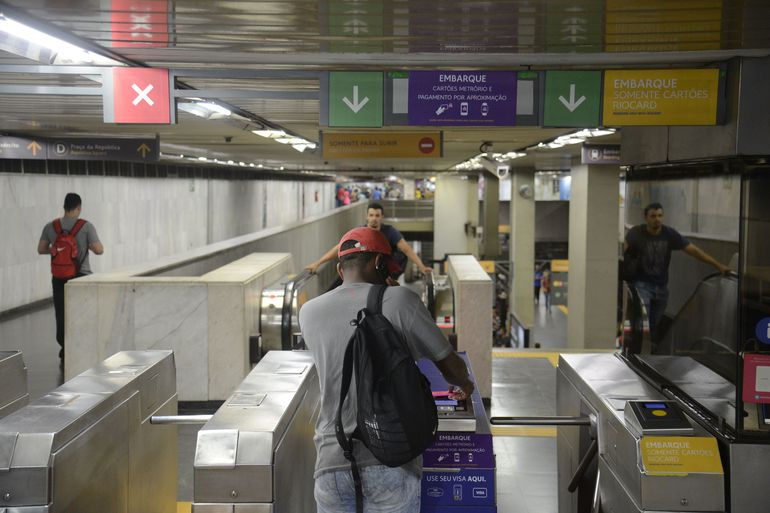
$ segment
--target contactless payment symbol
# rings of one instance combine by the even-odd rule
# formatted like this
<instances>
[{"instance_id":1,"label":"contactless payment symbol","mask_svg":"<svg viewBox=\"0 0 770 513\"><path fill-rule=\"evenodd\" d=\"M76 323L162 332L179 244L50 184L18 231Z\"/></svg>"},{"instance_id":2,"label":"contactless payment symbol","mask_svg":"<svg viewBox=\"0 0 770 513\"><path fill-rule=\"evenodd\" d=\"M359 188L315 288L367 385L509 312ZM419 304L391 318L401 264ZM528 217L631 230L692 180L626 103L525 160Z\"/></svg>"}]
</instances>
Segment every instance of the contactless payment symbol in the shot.
<instances>
[{"instance_id":1,"label":"contactless payment symbol","mask_svg":"<svg viewBox=\"0 0 770 513\"><path fill-rule=\"evenodd\" d=\"M757 338L761 343L770 345L770 317L765 317L758 322L756 326L755 333Z\"/></svg>"}]
</instances>

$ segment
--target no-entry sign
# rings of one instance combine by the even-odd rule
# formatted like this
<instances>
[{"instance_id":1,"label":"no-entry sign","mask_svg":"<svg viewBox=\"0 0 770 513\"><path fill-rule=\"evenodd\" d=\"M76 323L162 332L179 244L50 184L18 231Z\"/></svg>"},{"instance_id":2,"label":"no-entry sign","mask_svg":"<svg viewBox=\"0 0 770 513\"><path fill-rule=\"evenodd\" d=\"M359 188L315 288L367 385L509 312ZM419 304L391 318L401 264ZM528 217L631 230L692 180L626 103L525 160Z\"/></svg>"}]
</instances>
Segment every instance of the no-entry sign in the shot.
<instances>
[{"instance_id":1,"label":"no-entry sign","mask_svg":"<svg viewBox=\"0 0 770 513\"><path fill-rule=\"evenodd\" d=\"M106 92L104 100L105 108L104 121L110 123L152 124L168 124L172 123L169 74L167 69L142 68L114 68L111 75L112 83L112 88L105 87Z\"/></svg>"}]
</instances>

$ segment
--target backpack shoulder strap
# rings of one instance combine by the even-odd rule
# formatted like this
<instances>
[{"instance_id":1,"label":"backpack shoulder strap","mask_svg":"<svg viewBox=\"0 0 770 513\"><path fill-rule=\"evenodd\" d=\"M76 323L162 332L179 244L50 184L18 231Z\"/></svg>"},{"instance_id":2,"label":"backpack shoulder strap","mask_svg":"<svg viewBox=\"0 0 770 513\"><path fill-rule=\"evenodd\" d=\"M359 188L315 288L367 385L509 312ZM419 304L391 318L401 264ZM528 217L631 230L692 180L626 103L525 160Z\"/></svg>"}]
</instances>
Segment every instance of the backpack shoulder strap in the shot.
<instances>
[{"instance_id":1,"label":"backpack shoulder strap","mask_svg":"<svg viewBox=\"0 0 770 513\"><path fill-rule=\"evenodd\" d=\"M384 295L387 285L373 285L370 289L367 299L367 305L366 307L369 312L376 314L382 314L382 303Z\"/></svg>"},{"instance_id":2,"label":"backpack shoulder strap","mask_svg":"<svg viewBox=\"0 0 770 513\"><path fill-rule=\"evenodd\" d=\"M62 233L61 220L57 218L53 220L52 225L56 235L60 235Z\"/></svg>"},{"instance_id":3,"label":"backpack shoulder strap","mask_svg":"<svg viewBox=\"0 0 770 513\"><path fill-rule=\"evenodd\" d=\"M87 221L83 219L78 219L70 232L70 235L74 237L86 223Z\"/></svg>"},{"instance_id":4,"label":"backpack shoulder strap","mask_svg":"<svg viewBox=\"0 0 770 513\"><path fill-rule=\"evenodd\" d=\"M357 429L349 436L344 432L344 428L342 420L342 412L345 400L348 394L353 373L354 347L354 342L356 337L355 332L348 343L345 353L339 403L336 416L335 427L335 432L338 443L342 447L345 458L349 460L351 464L351 471L355 487L356 495L356 513L363 513L363 492L362 483L358 466L353 453L353 437L357 434ZM360 311L358 317L358 323L361 319Z\"/></svg>"}]
</instances>

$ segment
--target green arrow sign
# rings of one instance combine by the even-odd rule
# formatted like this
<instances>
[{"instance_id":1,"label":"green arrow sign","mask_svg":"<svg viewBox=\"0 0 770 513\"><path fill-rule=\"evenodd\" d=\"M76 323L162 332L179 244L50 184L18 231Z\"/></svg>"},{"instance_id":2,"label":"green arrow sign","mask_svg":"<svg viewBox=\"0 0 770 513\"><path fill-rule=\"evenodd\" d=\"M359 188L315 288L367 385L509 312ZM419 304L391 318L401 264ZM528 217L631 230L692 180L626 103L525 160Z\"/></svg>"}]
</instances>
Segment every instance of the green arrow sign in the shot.
<instances>
[{"instance_id":1,"label":"green arrow sign","mask_svg":"<svg viewBox=\"0 0 770 513\"><path fill-rule=\"evenodd\" d=\"M546 71L543 126L572 127L598 127L601 102L601 71Z\"/></svg>"},{"instance_id":2,"label":"green arrow sign","mask_svg":"<svg viewBox=\"0 0 770 513\"><path fill-rule=\"evenodd\" d=\"M329 72L329 126L352 127L381 127L383 116L383 72Z\"/></svg>"}]
</instances>

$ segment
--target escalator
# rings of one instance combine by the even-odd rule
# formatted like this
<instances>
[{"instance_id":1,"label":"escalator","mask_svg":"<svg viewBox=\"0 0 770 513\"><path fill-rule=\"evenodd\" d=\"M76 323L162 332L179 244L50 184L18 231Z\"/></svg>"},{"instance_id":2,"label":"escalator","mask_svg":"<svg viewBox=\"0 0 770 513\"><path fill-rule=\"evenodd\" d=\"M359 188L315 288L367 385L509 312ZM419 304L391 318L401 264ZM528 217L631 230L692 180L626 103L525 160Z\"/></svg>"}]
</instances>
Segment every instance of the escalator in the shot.
<instances>
[{"instance_id":1,"label":"escalator","mask_svg":"<svg viewBox=\"0 0 770 513\"><path fill-rule=\"evenodd\" d=\"M272 350L290 350L304 348L298 321L299 311L305 303L327 291L334 280L335 274L329 273L329 269L334 270L334 266L328 263L320 267L317 273L311 273L305 270L296 275L288 275L263 289L261 296L259 321L260 325L260 337L252 342L250 350L250 359L253 364L258 362L265 353ZM452 290L444 277L435 277L431 274L426 274L421 281L409 286L414 287L418 283L418 293L433 317L441 316L454 319Z\"/></svg>"}]
</instances>

